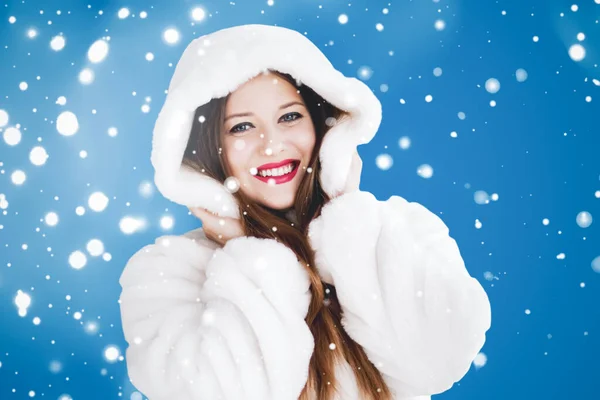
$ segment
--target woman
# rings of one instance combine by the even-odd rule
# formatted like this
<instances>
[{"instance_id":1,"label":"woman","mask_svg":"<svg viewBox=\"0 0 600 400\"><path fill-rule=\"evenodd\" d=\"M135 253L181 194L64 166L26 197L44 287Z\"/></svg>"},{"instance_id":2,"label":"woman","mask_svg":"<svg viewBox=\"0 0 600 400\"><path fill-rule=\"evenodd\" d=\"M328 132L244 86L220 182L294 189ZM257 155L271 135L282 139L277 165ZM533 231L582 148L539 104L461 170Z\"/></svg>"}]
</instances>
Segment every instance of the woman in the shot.
<instances>
[{"instance_id":1,"label":"woman","mask_svg":"<svg viewBox=\"0 0 600 400\"><path fill-rule=\"evenodd\" d=\"M445 391L464 376L484 343L491 320L489 300L480 283L469 275L455 243L442 220L422 206L397 196L380 202L372 194L358 190L361 162L355 147L370 141L381 123L381 104L366 85L335 70L318 48L298 32L274 26L246 25L225 29L196 39L187 47L178 64L154 131L152 157L157 187L168 199L186 206L202 220L202 228L177 236L165 235L136 253L129 261L120 280L123 290L120 301L124 333L129 345L126 355L129 375L134 385L152 400L233 399L430 399L430 395Z\"/></svg>"}]
</instances>

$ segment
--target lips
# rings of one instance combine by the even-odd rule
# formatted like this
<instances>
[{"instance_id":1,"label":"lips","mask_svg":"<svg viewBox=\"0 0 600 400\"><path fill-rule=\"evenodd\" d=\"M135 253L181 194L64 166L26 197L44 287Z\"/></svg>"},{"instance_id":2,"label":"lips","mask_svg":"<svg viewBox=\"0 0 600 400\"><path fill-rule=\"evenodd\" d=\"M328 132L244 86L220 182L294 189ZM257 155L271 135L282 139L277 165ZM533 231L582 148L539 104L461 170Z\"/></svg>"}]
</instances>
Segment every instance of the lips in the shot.
<instances>
[{"instance_id":1,"label":"lips","mask_svg":"<svg viewBox=\"0 0 600 400\"><path fill-rule=\"evenodd\" d=\"M291 160L293 164L293 168L291 172L284 175L276 176L261 176L258 172L254 177L259 180L265 183L278 185L286 183L292 181L297 174L299 167L299 161ZM287 166L288 160L284 160L286 164L282 164ZM280 165L282 163L277 163ZM265 164L268 165L270 164Z\"/></svg>"},{"instance_id":2,"label":"lips","mask_svg":"<svg viewBox=\"0 0 600 400\"><path fill-rule=\"evenodd\" d=\"M285 166L291 163L298 163L299 161L300 160L292 159L286 159L276 163L270 163L264 164L258 167L258 171L262 171L263 170L277 168Z\"/></svg>"}]
</instances>

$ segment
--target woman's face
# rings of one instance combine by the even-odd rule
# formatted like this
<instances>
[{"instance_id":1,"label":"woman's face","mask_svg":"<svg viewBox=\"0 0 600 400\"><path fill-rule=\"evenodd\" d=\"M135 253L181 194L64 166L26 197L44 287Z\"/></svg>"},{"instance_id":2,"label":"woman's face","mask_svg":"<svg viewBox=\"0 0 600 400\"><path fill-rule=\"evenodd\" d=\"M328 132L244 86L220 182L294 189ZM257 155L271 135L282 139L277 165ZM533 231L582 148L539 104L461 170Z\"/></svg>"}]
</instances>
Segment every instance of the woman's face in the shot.
<instances>
[{"instance_id":1,"label":"woman's face","mask_svg":"<svg viewBox=\"0 0 600 400\"><path fill-rule=\"evenodd\" d=\"M271 73L259 75L241 86L230 95L226 104L224 126L221 133L225 159L231 172L240 182L240 189L249 197L258 203L277 210L284 210L293 206L298 187L305 174L315 143L315 129L308 111L296 87L277 75Z\"/></svg>"}]
</instances>

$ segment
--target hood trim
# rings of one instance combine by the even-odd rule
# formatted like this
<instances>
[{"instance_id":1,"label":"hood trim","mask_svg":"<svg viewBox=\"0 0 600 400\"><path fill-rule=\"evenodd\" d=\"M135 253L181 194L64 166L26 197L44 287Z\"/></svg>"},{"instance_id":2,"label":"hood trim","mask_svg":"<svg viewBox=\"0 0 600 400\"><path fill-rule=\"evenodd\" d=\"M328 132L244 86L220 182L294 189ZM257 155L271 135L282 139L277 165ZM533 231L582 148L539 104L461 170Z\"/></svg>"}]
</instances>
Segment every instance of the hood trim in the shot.
<instances>
[{"instance_id":1,"label":"hood trim","mask_svg":"<svg viewBox=\"0 0 600 400\"><path fill-rule=\"evenodd\" d=\"M370 142L376 133L381 121L381 103L366 84L356 78L344 76L310 40L297 31L277 26L250 24L223 29L193 40L186 48L177 65L169 85L168 94L155 124L153 135L151 161L155 171L155 183L159 191L171 201L189 207L202 207L221 216L239 218L239 210L233 195L219 182L182 165L182 158L189 138L195 110L212 99L226 96L257 75L271 69L289 74L302 83L310 87L334 106L349 112L351 116L328 131L323 140L319 155L321 163L320 181L324 190L331 198L343 193L350 177L356 146Z\"/></svg>"}]
</instances>

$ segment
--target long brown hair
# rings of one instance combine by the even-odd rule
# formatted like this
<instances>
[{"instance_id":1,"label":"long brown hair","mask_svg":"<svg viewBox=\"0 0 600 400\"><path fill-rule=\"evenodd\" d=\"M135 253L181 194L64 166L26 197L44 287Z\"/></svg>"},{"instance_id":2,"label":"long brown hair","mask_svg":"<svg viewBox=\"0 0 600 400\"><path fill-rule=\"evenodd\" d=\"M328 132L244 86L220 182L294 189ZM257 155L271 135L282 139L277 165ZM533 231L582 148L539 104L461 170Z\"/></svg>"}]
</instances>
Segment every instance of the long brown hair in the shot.
<instances>
[{"instance_id":1,"label":"long brown hair","mask_svg":"<svg viewBox=\"0 0 600 400\"><path fill-rule=\"evenodd\" d=\"M322 206L330 200L322 188L319 179L320 166L319 151L324 136L332 125L348 114L329 103L309 87L298 82L291 76L277 71L270 71L295 86L302 97L315 127L316 139L308 171L299 185L294 204L298 225L290 222L282 211L272 209L252 201L240 189L233 194L240 206L241 224L247 236L275 239L293 250L308 272L312 297L305 320L314 337L315 347L310 361L308 379L299 399L309 400L310 391L314 390L319 400L331 399L336 386L335 366L340 357L344 357L354 371L358 387L365 399L391 399L391 394L381 374L370 361L362 347L347 334L341 324L341 309L334 287L322 282L316 268L314 253L307 238L308 224L320 214ZM190 136L182 163L223 183L229 175L229 170L222 155L221 134L224 123L225 108L229 95L211 101L196 110ZM336 350L329 349L333 342ZM203 122L198 121L204 115Z\"/></svg>"}]
</instances>

